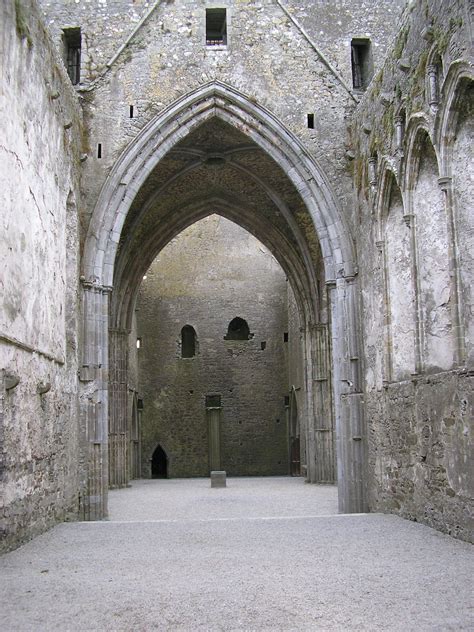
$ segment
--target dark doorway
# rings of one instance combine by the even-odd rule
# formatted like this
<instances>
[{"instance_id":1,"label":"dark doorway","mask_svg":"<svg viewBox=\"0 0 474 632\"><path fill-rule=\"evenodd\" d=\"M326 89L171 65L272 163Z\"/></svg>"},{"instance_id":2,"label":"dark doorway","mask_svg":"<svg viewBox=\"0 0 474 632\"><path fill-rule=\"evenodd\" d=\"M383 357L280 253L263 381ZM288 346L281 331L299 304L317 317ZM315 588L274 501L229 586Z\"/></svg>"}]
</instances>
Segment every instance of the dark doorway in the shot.
<instances>
[{"instance_id":1,"label":"dark doorway","mask_svg":"<svg viewBox=\"0 0 474 632\"><path fill-rule=\"evenodd\" d=\"M159 479L168 478L168 458L166 453L160 445L158 445L153 454L152 459L152 479Z\"/></svg>"}]
</instances>

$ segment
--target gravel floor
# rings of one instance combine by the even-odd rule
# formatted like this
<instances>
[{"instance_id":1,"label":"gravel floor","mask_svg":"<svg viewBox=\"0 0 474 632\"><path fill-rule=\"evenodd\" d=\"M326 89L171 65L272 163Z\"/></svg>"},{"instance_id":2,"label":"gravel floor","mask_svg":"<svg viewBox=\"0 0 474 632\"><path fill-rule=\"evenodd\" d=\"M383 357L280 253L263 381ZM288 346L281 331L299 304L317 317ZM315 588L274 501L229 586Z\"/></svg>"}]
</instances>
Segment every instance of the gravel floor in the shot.
<instances>
[{"instance_id":1,"label":"gravel floor","mask_svg":"<svg viewBox=\"0 0 474 632\"><path fill-rule=\"evenodd\" d=\"M334 515L336 496L334 488L306 485L297 479L269 479L231 479L227 490L210 490L206 480L145 481L111 495L111 521L63 524L15 551L0 558L0 630L133 630L474 630L472 591L473 547L418 524L387 515Z\"/></svg>"}]
</instances>

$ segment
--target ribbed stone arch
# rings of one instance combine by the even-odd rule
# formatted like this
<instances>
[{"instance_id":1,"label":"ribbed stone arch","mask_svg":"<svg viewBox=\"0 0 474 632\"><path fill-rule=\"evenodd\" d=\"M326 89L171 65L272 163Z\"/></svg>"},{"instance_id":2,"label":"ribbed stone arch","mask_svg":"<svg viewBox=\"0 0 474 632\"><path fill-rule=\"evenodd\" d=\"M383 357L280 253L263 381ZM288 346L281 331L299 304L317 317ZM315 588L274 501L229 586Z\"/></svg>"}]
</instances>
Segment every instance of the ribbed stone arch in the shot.
<instances>
[{"instance_id":1,"label":"ribbed stone arch","mask_svg":"<svg viewBox=\"0 0 474 632\"><path fill-rule=\"evenodd\" d=\"M170 105L138 134L114 165L101 191L90 222L82 259L83 307L83 356L81 379L85 383L82 400L83 422L89 447L89 476L85 514L91 520L107 515L108 459L108 408L109 368L109 297L114 281L114 270L121 233L132 202L149 175L172 148L195 129L214 117L218 117L244 134L275 161L296 188L311 217L321 248L331 314L331 346L327 340L327 330L315 323L311 313L306 313L306 337L305 352L308 411L313 415L307 438L310 468L308 480L317 482L317 472L324 470L324 453L318 447L329 434L326 426L332 407L321 393L331 384L337 434L337 461L340 510L344 512L366 511L366 436L364 424L361 383L357 272L353 242L324 173L302 143L270 112L233 88L219 82L212 82L193 91ZM126 349L126 330L110 329L112 354L116 348ZM315 279L306 259L306 279ZM320 364L330 347L333 356ZM317 294L314 286L309 293Z\"/></svg>"},{"instance_id":2,"label":"ribbed stone arch","mask_svg":"<svg viewBox=\"0 0 474 632\"><path fill-rule=\"evenodd\" d=\"M110 287L113 282L113 265L123 223L135 195L150 173L173 146L208 119L217 116L242 131L267 153L284 171L300 193L312 217L321 244L327 279L353 275L355 267L353 244L325 175L300 141L269 111L253 102L235 89L220 82L211 82L182 97L169 106L143 129L118 159L102 189L92 217L85 244L82 271L87 281Z\"/></svg>"},{"instance_id":3,"label":"ribbed stone arch","mask_svg":"<svg viewBox=\"0 0 474 632\"><path fill-rule=\"evenodd\" d=\"M311 282L314 278L308 278L307 261L302 260L291 248L286 236L253 216L252 210L232 200L214 196L196 200L181 209L181 215L170 220L165 219L149 234L141 252L127 257L119 283L112 300L111 318L114 326L129 329L131 325L131 319L141 279L159 252L172 239L192 224L214 213L222 216L239 225L257 238L272 252L292 285L301 315L313 322L317 319L315 288L311 292Z\"/></svg>"}]
</instances>

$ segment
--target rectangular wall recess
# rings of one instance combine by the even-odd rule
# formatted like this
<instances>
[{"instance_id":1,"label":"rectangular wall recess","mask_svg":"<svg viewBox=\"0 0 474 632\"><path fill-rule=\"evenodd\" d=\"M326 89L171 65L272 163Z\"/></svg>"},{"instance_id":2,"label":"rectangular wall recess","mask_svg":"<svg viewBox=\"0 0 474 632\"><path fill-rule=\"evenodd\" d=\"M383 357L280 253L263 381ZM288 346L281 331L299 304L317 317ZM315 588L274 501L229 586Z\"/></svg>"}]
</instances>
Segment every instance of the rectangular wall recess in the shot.
<instances>
[{"instance_id":1,"label":"rectangular wall recess","mask_svg":"<svg viewBox=\"0 0 474 632\"><path fill-rule=\"evenodd\" d=\"M64 62L66 66L67 72L73 85L79 84L80 80L81 52L81 29L78 27L63 29L63 38Z\"/></svg>"},{"instance_id":2,"label":"rectangular wall recess","mask_svg":"<svg viewBox=\"0 0 474 632\"><path fill-rule=\"evenodd\" d=\"M365 90L372 79L373 71L373 67L371 47L371 43L370 39L357 38L351 40L351 59L353 86L354 90Z\"/></svg>"},{"instance_id":3,"label":"rectangular wall recess","mask_svg":"<svg viewBox=\"0 0 474 632\"><path fill-rule=\"evenodd\" d=\"M224 8L210 8L206 10L206 46L223 46L227 45L227 10Z\"/></svg>"}]
</instances>

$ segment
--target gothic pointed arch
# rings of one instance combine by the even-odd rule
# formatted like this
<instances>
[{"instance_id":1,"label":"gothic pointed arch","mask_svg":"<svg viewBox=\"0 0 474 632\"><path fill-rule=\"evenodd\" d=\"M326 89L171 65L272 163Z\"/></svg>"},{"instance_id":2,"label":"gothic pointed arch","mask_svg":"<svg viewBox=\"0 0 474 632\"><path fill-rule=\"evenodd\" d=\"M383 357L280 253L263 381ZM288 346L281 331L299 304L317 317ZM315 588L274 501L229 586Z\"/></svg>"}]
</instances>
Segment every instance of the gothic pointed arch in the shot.
<instances>
[{"instance_id":1,"label":"gothic pointed arch","mask_svg":"<svg viewBox=\"0 0 474 632\"><path fill-rule=\"evenodd\" d=\"M118 327L118 322L109 321L110 293L116 305L122 304L127 314L133 309L135 289L130 279L140 280L145 258L158 254L156 244L150 243L149 253L138 247L134 257L127 257L118 266L127 273L116 277L117 255L125 237L123 229L136 198L146 191L145 183L150 175L181 142L209 124L219 121L235 130L261 151L276 167L294 192L307 220L304 227L298 226L271 186L252 180L274 206L274 217L283 216L286 222L284 229L276 230L268 218L263 222L255 208L245 211L241 200L236 199L225 205L223 213L256 235L262 234L264 241L293 273L294 288L302 294L302 320L307 332L306 370L309 377L317 360L311 340L316 334L318 319L318 280L315 274L315 261L321 261L333 326L332 341L333 398L338 438L338 477L340 510L345 512L364 511L366 507L365 456L365 441L353 442L352 435L359 435L364 423L361 399L361 372L359 360L358 289L357 269L353 241L325 174L303 144L269 111L230 86L219 82L211 82L181 97L146 125L120 156L102 188L89 225L82 258L84 321L82 380L95 382L101 403L94 408L96 432L90 438L93 499L97 499L97 508L91 515L104 515L107 476L101 470L106 468L108 400L108 367L107 334L109 326ZM193 199L188 197L185 215L170 212L153 229L162 246L187 225L212 212L221 212L220 208L193 207ZM316 483L318 475L314 456L308 459L308 480ZM308 377L308 416L314 424L315 412L311 413L313 381ZM210 155L206 160L217 168L222 161L220 155ZM328 462L334 470L334 456L331 452ZM127 335L127 330L121 322L120 331ZM219 200L224 197L217 187Z\"/></svg>"},{"instance_id":2,"label":"gothic pointed arch","mask_svg":"<svg viewBox=\"0 0 474 632\"><path fill-rule=\"evenodd\" d=\"M209 118L218 117L240 129L279 164L299 191L306 204L311 215L319 237L324 259L327 279L334 279L338 276L350 276L354 273L355 261L352 239L323 171L299 140L270 112L235 89L220 82L211 82L182 97L168 107L145 127L125 150L114 166L102 189L92 216L85 244L82 270L86 281L103 286L112 286L114 262L122 227L133 198L152 170L176 143Z\"/></svg>"}]
</instances>

